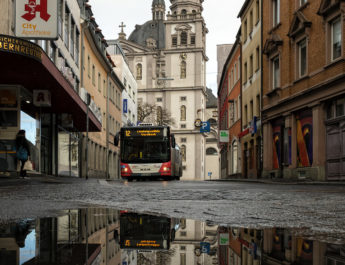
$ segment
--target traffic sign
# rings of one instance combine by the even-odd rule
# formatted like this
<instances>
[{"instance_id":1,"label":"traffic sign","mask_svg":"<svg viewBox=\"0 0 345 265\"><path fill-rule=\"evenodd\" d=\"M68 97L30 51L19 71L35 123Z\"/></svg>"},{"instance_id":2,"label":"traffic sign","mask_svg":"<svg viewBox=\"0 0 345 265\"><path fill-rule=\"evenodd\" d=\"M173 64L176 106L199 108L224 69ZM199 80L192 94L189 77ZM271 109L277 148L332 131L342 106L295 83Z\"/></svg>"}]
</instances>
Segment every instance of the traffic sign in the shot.
<instances>
[{"instance_id":1,"label":"traffic sign","mask_svg":"<svg viewBox=\"0 0 345 265\"><path fill-rule=\"evenodd\" d=\"M202 122L200 129L200 133L210 132L210 122L206 121L208 122Z\"/></svg>"},{"instance_id":2,"label":"traffic sign","mask_svg":"<svg viewBox=\"0 0 345 265\"><path fill-rule=\"evenodd\" d=\"M201 253L204 253L209 254L210 250L210 243L208 242L200 242L200 245Z\"/></svg>"}]
</instances>

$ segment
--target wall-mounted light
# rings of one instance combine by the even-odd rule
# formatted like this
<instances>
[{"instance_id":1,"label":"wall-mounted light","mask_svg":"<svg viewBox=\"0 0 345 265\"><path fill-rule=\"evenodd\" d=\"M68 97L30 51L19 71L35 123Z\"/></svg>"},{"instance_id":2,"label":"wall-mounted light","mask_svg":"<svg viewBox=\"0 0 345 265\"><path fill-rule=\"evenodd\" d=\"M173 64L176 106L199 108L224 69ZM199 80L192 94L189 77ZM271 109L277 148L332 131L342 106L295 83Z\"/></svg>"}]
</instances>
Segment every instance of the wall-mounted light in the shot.
<instances>
[{"instance_id":1,"label":"wall-mounted light","mask_svg":"<svg viewBox=\"0 0 345 265\"><path fill-rule=\"evenodd\" d=\"M28 104L30 104L32 102L29 100L24 101Z\"/></svg>"}]
</instances>

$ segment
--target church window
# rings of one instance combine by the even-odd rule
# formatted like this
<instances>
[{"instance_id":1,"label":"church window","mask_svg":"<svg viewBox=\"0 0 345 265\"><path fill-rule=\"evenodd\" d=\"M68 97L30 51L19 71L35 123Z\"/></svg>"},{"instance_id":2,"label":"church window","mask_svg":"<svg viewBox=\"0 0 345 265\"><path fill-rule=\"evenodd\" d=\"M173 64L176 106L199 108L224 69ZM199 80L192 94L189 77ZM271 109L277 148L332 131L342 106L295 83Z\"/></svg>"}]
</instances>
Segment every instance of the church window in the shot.
<instances>
[{"instance_id":1,"label":"church window","mask_svg":"<svg viewBox=\"0 0 345 265\"><path fill-rule=\"evenodd\" d=\"M186 19L187 17L187 12L184 8L181 12L181 19Z\"/></svg>"},{"instance_id":2,"label":"church window","mask_svg":"<svg viewBox=\"0 0 345 265\"><path fill-rule=\"evenodd\" d=\"M195 36L191 36L191 45L195 45Z\"/></svg>"},{"instance_id":3,"label":"church window","mask_svg":"<svg viewBox=\"0 0 345 265\"><path fill-rule=\"evenodd\" d=\"M182 105L180 109L181 113L180 114L180 120L182 121L186 121L186 106L184 105Z\"/></svg>"},{"instance_id":4,"label":"church window","mask_svg":"<svg viewBox=\"0 0 345 265\"><path fill-rule=\"evenodd\" d=\"M142 64L139 63L138 65L137 63L136 72L137 70L136 75L136 79L138 80L142 80Z\"/></svg>"},{"instance_id":5,"label":"church window","mask_svg":"<svg viewBox=\"0 0 345 265\"><path fill-rule=\"evenodd\" d=\"M182 161L186 161L186 146L184 145L181 146L181 151Z\"/></svg>"},{"instance_id":6,"label":"church window","mask_svg":"<svg viewBox=\"0 0 345 265\"><path fill-rule=\"evenodd\" d=\"M186 63L187 62L183 61L181 63L181 70L180 77L181 79L185 79L186 77Z\"/></svg>"},{"instance_id":7,"label":"church window","mask_svg":"<svg viewBox=\"0 0 345 265\"><path fill-rule=\"evenodd\" d=\"M208 148L206 150L206 155L217 155L218 153L216 149L212 147Z\"/></svg>"},{"instance_id":8,"label":"church window","mask_svg":"<svg viewBox=\"0 0 345 265\"><path fill-rule=\"evenodd\" d=\"M187 32L183 31L182 33L181 31L181 45L187 45Z\"/></svg>"},{"instance_id":9,"label":"church window","mask_svg":"<svg viewBox=\"0 0 345 265\"><path fill-rule=\"evenodd\" d=\"M172 46L177 46L177 37L172 37Z\"/></svg>"}]
</instances>

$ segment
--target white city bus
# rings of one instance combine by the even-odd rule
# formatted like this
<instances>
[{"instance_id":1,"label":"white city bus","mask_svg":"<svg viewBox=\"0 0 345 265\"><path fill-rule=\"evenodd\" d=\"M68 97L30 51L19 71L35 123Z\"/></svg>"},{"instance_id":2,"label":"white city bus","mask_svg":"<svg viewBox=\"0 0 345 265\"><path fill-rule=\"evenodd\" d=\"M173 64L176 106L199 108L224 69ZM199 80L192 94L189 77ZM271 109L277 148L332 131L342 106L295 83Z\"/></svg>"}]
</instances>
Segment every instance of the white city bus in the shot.
<instances>
[{"instance_id":1,"label":"white city bus","mask_svg":"<svg viewBox=\"0 0 345 265\"><path fill-rule=\"evenodd\" d=\"M130 181L134 179L141 180L150 179L179 180L182 175L182 160L179 146L176 144L174 135L170 133L170 126L151 126L122 127L120 131L116 136L114 141L116 146L120 143L121 177Z\"/></svg>"}]
</instances>

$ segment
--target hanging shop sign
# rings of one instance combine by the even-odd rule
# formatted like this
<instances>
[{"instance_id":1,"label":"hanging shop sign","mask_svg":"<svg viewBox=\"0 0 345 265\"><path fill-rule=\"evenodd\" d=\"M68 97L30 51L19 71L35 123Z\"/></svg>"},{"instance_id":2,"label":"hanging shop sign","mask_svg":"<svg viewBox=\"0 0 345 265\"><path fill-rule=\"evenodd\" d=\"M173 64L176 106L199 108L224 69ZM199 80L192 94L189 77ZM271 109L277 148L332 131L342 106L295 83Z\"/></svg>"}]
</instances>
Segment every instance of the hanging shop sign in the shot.
<instances>
[{"instance_id":1,"label":"hanging shop sign","mask_svg":"<svg viewBox=\"0 0 345 265\"><path fill-rule=\"evenodd\" d=\"M41 107L51 107L51 95L50 91L46 90L34 90L33 93L33 102L34 106Z\"/></svg>"},{"instance_id":2,"label":"hanging shop sign","mask_svg":"<svg viewBox=\"0 0 345 265\"><path fill-rule=\"evenodd\" d=\"M16 0L15 36L19 37L33 39L58 39L58 0Z\"/></svg>"},{"instance_id":3,"label":"hanging shop sign","mask_svg":"<svg viewBox=\"0 0 345 265\"><path fill-rule=\"evenodd\" d=\"M21 39L10 36L0 34L0 51L22 55L30 57L35 59L41 61L42 51L41 47L31 42Z\"/></svg>"},{"instance_id":4,"label":"hanging shop sign","mask_svg":"<svg viewBox=\"0 0 345 265\"><path fill-rule=\"evenodd\" d=\"M228 143L229 141L229 131L225 130L220 130L219 133L220 138L219 139L221 140L218 140L222 143Z\"/></svg>"}]
</instances>

